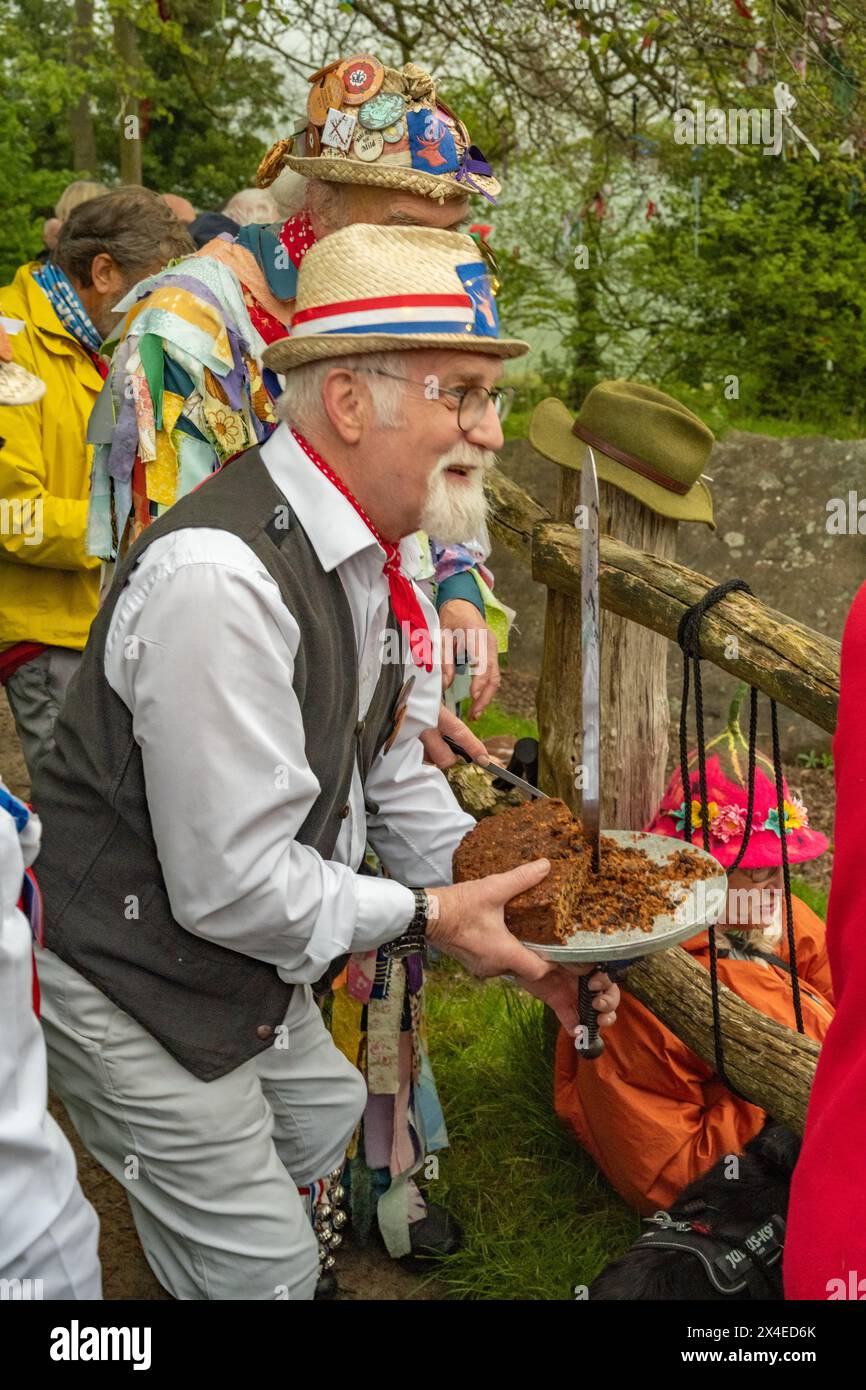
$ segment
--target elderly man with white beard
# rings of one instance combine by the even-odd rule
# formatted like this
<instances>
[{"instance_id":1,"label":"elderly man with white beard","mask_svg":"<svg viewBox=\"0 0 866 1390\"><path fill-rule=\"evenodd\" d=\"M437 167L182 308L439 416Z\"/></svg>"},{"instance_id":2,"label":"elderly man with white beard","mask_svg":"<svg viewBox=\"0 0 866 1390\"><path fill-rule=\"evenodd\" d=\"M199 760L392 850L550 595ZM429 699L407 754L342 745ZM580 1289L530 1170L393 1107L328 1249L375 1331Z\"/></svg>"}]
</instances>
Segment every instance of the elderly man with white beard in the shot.
<instances>
[{"instance_id":1,"label":"elderly man with white beard","mask_svg":"<svg viewBox=\"0 0 866 1390\"><path fill-rule=\"evenodd\" d=\"M280 423L266 443L239 456L145 530L124 560L94 626L33 793L45 828L40 868L47 926L39 964L51 1078L86 1146L126 1187L147 1259L166 1290L180 1299L311 1299L326 1260L309 1220L361 1117L368 1096L362 1077L331 1041L310 989L337 957L383 948L399 978L430 942L481 977L507 974L549 1005L572 1033L578 1025L576 973L541 961L507 932L503 905L549 872L544 860L468 884L452 885L452 854L471 826L439 769L423 763L419 732L436 723L440 699L435 610L410 577L436 465L453 497L470 493L477 464L503 441L496 411L501 363L527 346L500 337L488 280L471 239L451 232L354 225L316 244L302 264L291 336L269 348L270 366L287 376ZM375 1019L384 981L357 972L351 997ZM613 1022L619 995L605 975L590 980L602 1024ZM406 660L382 660L388 631L409 634ZM391 877L360 873L368 839Z\"/></svg>"}]
</instances>

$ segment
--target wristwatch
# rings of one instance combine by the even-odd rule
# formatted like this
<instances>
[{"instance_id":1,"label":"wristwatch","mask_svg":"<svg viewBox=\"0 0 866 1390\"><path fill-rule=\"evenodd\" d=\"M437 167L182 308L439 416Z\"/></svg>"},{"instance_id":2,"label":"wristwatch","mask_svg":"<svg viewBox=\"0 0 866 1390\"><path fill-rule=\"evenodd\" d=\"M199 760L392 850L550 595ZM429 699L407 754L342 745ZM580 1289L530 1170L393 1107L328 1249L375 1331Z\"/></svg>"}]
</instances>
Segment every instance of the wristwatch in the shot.
<instances>
[{"instance_id":1,"label":"wristwatch","mask_svg":"<svg viewBox=\"0 0 866 1390\"><path fill-rule=\"evenodd\" d=\"M413 887L412 891L415 902L415 911L407 929L398 937L381 947L384 957L392 959L402 959L415 953L426 953L428 923L437 920L439 913L439 903L435 897L430 897L424 889Z\"/></svg>"}]
</instances>

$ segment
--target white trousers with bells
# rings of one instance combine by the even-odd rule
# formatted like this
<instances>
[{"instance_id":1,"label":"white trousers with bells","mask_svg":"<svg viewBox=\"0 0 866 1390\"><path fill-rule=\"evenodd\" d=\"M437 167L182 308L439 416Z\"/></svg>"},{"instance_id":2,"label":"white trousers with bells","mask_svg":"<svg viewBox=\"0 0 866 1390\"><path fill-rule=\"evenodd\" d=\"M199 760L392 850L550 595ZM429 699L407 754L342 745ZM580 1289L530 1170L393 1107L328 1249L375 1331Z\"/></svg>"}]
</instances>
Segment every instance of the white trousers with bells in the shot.
<instances>
[{"instance_id":1,"label":"white trousers with bells","mask_svg":"<svg viewBox=\"0 0 866 1390\"><path fill-rule=\"evenodd\" d=\"M296 1185L305 1186L339 1166L367 1099L363 1077L333 1045L308 986L296 986L285 1017L287 1047L272 1047L218 1080L202 1082L174 1060L146 1030L52 952L42 950L38 962L50 1082L63 1101L86 1147L126 1189L146 1258L159 1281L175 1298L187 1300L312 1300L318 1276L318 1246Z\"/></svg>"}]
</instances>

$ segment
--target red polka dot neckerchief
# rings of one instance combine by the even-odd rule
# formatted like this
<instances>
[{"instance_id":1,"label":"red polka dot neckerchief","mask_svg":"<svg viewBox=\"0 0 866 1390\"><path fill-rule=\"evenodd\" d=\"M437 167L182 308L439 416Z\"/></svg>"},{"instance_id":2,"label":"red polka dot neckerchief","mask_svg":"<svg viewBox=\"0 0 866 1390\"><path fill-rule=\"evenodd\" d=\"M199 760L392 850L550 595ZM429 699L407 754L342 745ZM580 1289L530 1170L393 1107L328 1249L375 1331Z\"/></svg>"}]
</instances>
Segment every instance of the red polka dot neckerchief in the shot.
<instances>
[{"instance_id":1,"label":"red polka dot neckerchief","mask_svg":"<svg viewBox=\"0 0 866 1390\"><path fill-rule=\"evenodd\" d=\"M431 638L426 620L413 584L400 568L401 557L398 543L384 539L361 505L347 486L296 429L292 426L291 433L310 460L352 505L386 554L383 572L388 581L392 607L401 632L408 637L410 651L415 664L428 671L432 670Z\"/></svg>"},{"instance_id":2,"label":"red polka dot neckerchief","mask_svg":"<svg viewBox=\"0 0 866 1390\"><path fill-rule=\"evenodd\" d=\"M306 253L316 241L307 213L304 212L288 219L283 224L278 235L279 239L289 256L294 266L298 268Z\"/></svg>"},{"instance_id":3,"label":"red polka dot neckerchief","mask_svg":"<svg viewBox=\"0 0 866 1390\"><path fill-rule=\"evenodd\" d=\"M316 241L308 216L303 212L286 220L281 227L277 238L297 270L306 253ZM249 287L245 286L245 299L252 322L266 343L270 344L287 336L290 330L259 302Z\"/></svg>"}]
</instances>

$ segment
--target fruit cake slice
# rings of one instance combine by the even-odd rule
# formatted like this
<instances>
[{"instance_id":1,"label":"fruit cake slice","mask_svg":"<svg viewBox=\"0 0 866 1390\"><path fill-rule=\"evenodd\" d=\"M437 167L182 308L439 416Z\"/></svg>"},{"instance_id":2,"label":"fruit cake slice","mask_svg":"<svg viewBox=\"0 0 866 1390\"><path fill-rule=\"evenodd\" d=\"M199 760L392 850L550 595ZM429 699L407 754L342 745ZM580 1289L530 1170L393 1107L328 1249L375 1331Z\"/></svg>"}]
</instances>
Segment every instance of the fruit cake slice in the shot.
<instances>
[{"instance_id":1,"label":"fruit cake slice","mask_svg":"<svg viewBox=\"0 0 866 1390\"><path fill-rule=\"evenodd\" d=\"M583 837L581 824L562 800L542 797L481 820L459 845L453 858L453 879L458 883L505 871L540 858L548 858L551 863L550 872L542 882L513 898L505 907L506 924L511 932L521 940L538 944L561 945L573 932L581 893L590 869L591 852Z\"/></svg>"}]
</instances>

